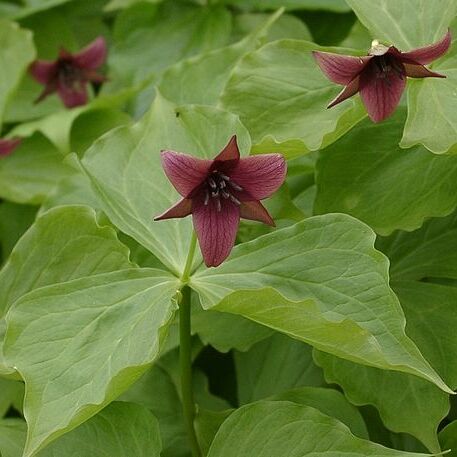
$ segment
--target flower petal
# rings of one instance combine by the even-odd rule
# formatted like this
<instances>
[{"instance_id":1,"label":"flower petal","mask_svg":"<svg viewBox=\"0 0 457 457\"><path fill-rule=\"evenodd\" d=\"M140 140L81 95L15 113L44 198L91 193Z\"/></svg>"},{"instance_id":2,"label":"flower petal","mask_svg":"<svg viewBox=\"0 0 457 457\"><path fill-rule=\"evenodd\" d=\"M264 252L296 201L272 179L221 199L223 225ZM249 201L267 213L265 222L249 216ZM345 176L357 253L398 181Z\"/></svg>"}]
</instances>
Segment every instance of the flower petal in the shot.
<instances>
[{"instance_id":1,"label":"flower petal","mask_svg":"<svg viewBox=\"0 0 457 457\"><path fill-rule=\"evenodd\" d=\"M207 175L212 164L212 160L207 160L199 159L189 155L176 152L174 151L166 150L161 152L162 165L167 176L170 181L175 188L183 197L187 197L203 182Z\"/></svg>"},{"instance_id":2,"label":"flower petal","mask_svg":"<svg viewBox=\"0 0 457 457\"><path fill-rule=\"evenodd\" d=\"M0 139L0 157L2 157L6 156L10 154L18 147L22 140L19 138L12 138L10 139Z\"/></svg>"},{"instance_id":3,"label":"flower petal","mask_svg":"<svg viewBox=\"0 0 457 457\"><path fill-rule=\"evenodd\" d=\"M42 84L47 84L55 77L57 70L57 66L56 62L50 61L41 60L37 60L32 63L29 69L30 73L36 81Z\"/></svg>"},{"instance_id":4,"label":"flower petal","mask_svg":"<svg viewBox=\"0 0 457 457\"><path fill-rule=\"evenodd\" d=\"M240 218L240 207L228 200L221 200L219 209L214 198L210 200L205 206L202 198L193 199L192 215L193 213L193 222L205 264L209 267L215 267L221 264L229 255L234 245Z\"/></svg>"},{"instance_id":5,"label":"flower petal","mask_svg":"<svg viewBox=\"0 0 457 457\"><path fill-rule=\"evenodd\" d=\"M224 161L236 161L240 159L240 154L239 149L237 143L237 136L233 135L226 146L223 149L215 158L214 160L219 162Z\"/></svg>"},{"instance_id":6,"label":"flower petal","mask_svg":"<svg viewBox=\"0 0 457 457\"><path fill-rule=\"evenodd\" d=\"M88 99L87 89L85 83L81 83L77 85L70 87L63 84L59 83L57 87L57 91L65 106L68 108L84 105L87 103Z\"/></svg>"},{"instance_id":7,"label":"flower petal","mask_svg":"<svg viewBox=\"0 0 457 457\"><path fill-rule=\"evenodd\" d=\"M365 67L372 57L373 56L366 56L360 57L335 54L326 52L314 51L313 54L319 66L326 76L333 82L344 85L348 85Z\"/></svg>"},{"instance_id":8,"label":"flower petal","mask_svg":"<svg viewBox=\"0 0 457 457\"><path fill-rule=\"evenodd\" d=\"M393 71L387 73L382 77L376 73L376 67L372 66L362 73L360 77L360 94L369 116L375 122L379 122L391 115L396 108L399 102L406 85L406 77L399 74Z\"/></svg>"},{"instance_id":9,"label":"flower petal","mask_svg":"<svg viewBox=\"0 0 457 457\"><path fill-rule=\"evenodd\" d=\"M358 76L352 80L337 96L336 98L331 101L327 107L328 108L330 108L355 95L359 90L359 81L360 77Z\"/></svg>"},{"instance_id":10,"label":"flower petal","mask_svg":"<svg viewBox=\"0 0 457 457\"><path fill-rule=\"evenodd\" d=\"M244 191L237 194L241 201L260 200L269 197L281 186L285 179L287 168L284 157L280 154L263 154L240 159L239 163L230 174L230 178L234 183L242 188Z\"/></svg>"},{"instance_id":11,"label":"flower petal","mask_svg":"<svg viewBox=\"0 0 457 457\"><path fill-rule=\"evenodd\" d=\"M258 201L254 200L255 201L246 201L241 203L240 208L240 217L245 219L262 222L265 224L272 226L276 226L272 218L265 207Z\"/></svg>"},{"instance_id":12,"label":"flower petal","mask_svg":"<svg viewBox=\"0 0 457 457\"><path fill-rule=\"evenodd\" d=\"M160 215L154 218L155 221L174 218L182 218L187 216L191 213L192 207L192 203L191 199L184 198Z\"/></svg>"},{"instance_id":13,"label":"flower petal","mask_svg":"<svg viewBox=\"0 0 457 457\"><path fill-rule=\"evenodd\" d=\"M94 70L101 66L105 62L107 54L107 45L105 39L102 37L97 37L94 41L77 53L73 55L74 61L81 67L86 69L90 69Z\"/></svg>"},{"instance_id":14,"label":"flower petal","mask_svg":"<svg viewBox=\"0 0 457 457\"><path fill-rule=\"evenodd\" d=\"M442 74L434 72L428 69L422 65L418 65L407 63L403 63L406 73L406 75L410 77L416 78L433 77L446 78L446 76Z\"/></svg>"},{"instance_id":15,"label":"flower petal","mask_svg":"<svg viewBox=\"0 0 457 457\"><path fill-rule=\"evenodd\" d=\"M446 53L450 46L452 37L450 31L448 30L447 34L439 41L433 44L407 52L401 52L401 59L406 63L416 63L424 65L428 64L432 62L440 57Z\"/></svg>"}]
</instances>

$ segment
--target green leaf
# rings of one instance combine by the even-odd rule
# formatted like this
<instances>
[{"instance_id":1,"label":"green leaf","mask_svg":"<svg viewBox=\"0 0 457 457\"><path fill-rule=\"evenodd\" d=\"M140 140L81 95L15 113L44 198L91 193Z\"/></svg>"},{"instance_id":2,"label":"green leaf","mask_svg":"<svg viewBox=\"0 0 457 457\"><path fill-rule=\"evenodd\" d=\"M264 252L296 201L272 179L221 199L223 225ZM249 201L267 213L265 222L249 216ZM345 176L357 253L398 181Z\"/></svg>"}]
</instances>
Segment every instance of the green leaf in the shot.
<instances>
[{"instance_id":1,"label":"green leaf","mask_svg":"<svg viewBox=\"0 0 457 457\"><path fill-rule=\"evenodd\" d=\"M302 9L317 10L327 10L341 12L345 12L350 9L344 0L222 0L224 3L234 5L243 9L266 10L284 7L290 10L298 10Z\"/></svg>"},{"instance_id":2,"label":"green leaf","mask_svg":"<svg viewBox=\"0 0 457 457\"><path fill-rule=\"evenodd\" d=\"M305 344L278 333L256 344L247 352L235 352L235 361L238 391L238 400L241 405L262 399L296 387L306 386L321 386L323 382L322 372L314 363L312 359L312 348Z\"/></svg>"},{"instance_id":3,"label":"green leaf","mask_svg":"<svg viewBox=\"0 0 457 457\"><path fill-rule=\"evenodd\" d=\"M435 153L440 154L447 152L453 153L457 152L457 115L454 109L456 93L455 88L457 84L457 49L455 40L453 46L446 56L433 65L433 70L446 76L446 79L436 78L427 78L420 80L410 80L408 92L408 114L403 135L400 146L406 148L422 143L426 148Z\"/></svg>"},{"instance_id":4,"label":"green leaf","mask_svg":"<svg viewBox=\"0 0 457 457\"><path fill-rule=\"evenodd\" d=\"M427 217L443 216L452 212L457 204L457 194L452 190L457 177L457 158L450 156L437 156L418 146L404 151L397 146L400 138L404 120L404 110L400 111L379 126L368 121L362 123L338 142L328 148L320 154L316 168L317 195L314 209L316 213L341 212L350 214L369 224L378 234L386 235L397 229L412 231L421 226Z\"/></svg>"},{"instance_id":5,"label":"green leaf","mask_svg":"<svg viewBox=\"0 0 457 457\"><path fill-rule=\"evenodd\" d=\"M169 68L163 75L159 83L159 90L167 99L179 104L188 104L195 103L216 105L233 68L246 53L257 48L269 30L277 23L280 13L276 13L270 16L264 15L262 21L253 32L237 43L182 60Z\"/></svg>"},{"instance_id":6,"label":"green leaf","mask_svg":"<svg viewBox=\"0 0 457 457\"><path fill-rule=\"evenodd\" d=\"M454 0L420 0L408 1L386 0L346 0L347 4L354 10L360 20L369 30L375 39L384 40L389 44L393 44L403 51L407 51L417 47L428 45L441 38L457 13L457 5Z\"/></svg>"},{"instance_id":7,"label":"green leaf","mask_svg":"<svg viewBox=\"0 0 457 457\"><path fill-rule=\"evenodd\" d=\"M0 419L0 453L2 457L22 457L22 452L26 437L26 424L23 420L14 418Z\"/></svg>"},{"instance_id":8,"label":"green leaf","mask_svg":"<svg viewBox=\"0 0 457 457\"><path fill-rule=\"evenodd\" d=\"M32 290L49 285L61 283L83 277L133 267L128 259L129 255L128 249L118 241L115 231L109 227L102 227L97 223L94 210L87 207L79 207L75 206L57 208L41 215L21 239L14 249L8 261L0 273L0 317L19 298Z\"/></svg>"},{"instance_id":9,"label":"green leaf","mask_svg":"<svg viewBox=\"0 0 457 457\"><path fill-rule=\"evenodd\" d=\"M10 408L15 405L22 403L22 399L24 395L24 384L21 382L9 379L0 378L0 418L3 418ZM0 453L1 451L1 444L0 446Z\"/></svg>"},{"instance_id":10,"label":"green leaf","mask_svg":"<svg viewBox=\"0 0 457 457\"><path fill-rule=\"evenodd\" d=\"M2 68L2 75L0 79L0 127L1 125L4 111L7 104L10 100L28 66L35 57L35 49L33 44L32 35L29 31L21 29L17 24L2 19L0 22L0 64Z\"/></svg>"},{"instance_id":11,"label":"green leaf","mask_svg":"<svg viewBox=\"0 0 457 457\"><path fill-rule=\"evenodd\" d=\"M400 457L417 457L426 455L396 451L368 441L355 437L344 424L326 415L311 407L285 402L262 401L257 403L245 406L236 411L224 422L211 446L208 457L237 457L277 455L289 456L296 455L301 457L325 454L338 456L343 455L349 457L366 456L381 457L385 456Z\"/></svg>"},{"instance_id":12,"label":"green leaf","mask_svg":"<svg viewBox=\"0 0 457 457\"><path fill-rule=\"evenodd\" d=\"M431 452L439 452L440 448L437 439L437 428L442 419L446 416L449 410L449 400L447 395L431 384L414 376L370 367L366 367L320 352L315 352L315 360L324 370L326 382L340 384L347 398L355 405L374 405L378 411L384 424L392 431L408 433L418 438ZM427 399L427 408L424 408L424 399Z\"/></svg>"},{"instance_id":13,"label":"green leaf","mask_svg":"<svg viewBox=\"0 0 457 457\"><path fill-rule=\"evenodd\" d=\"M47 10L68 2L73 0L24 0L22 6L16 6L8 11L8 17L15 19L21 19L35 14L41 11Z\"/></svg>"},{"instance_id":14,"label":"green leaf","mask_svg":"<svg viewBox=\"0 0 457 457\"><path fill-rule=\"evenodd\" d=\"M14 153L0 160L0 197L19 203L32 204L40 204L60 180L70 174L70 167L63 162L64 157L58 149L46 138L41 133L37 133L23 140Z\"/></svg>"},{"instance_id":15,"label":"green leaf","mask_svg":"<svg viewBox=\"0 0 457 457\"><path fill-rule=\"evenodd\" d=\"M95 414L115 398L137 379L157 355L162 344L167 325L171 319L175 306L171 299L178 287L177 279L162 271L150 269L136 269L96 275L37 289L19 299L7 314L7 331L4 346L6 362L17 369L26 383L26 394L23 411L28 423L28 434L24 457L30 457L56 438L71 430Z\"/></svg>"},{"instance_id":16,"label":"green leaf","mask_svg":"<svg viewBox=\"0 0 457 457\"><path fill-rule=\"evenodd\" d=\"M319 49L328 50L332 48L322 48L310 42L295 40L281 40L266 45L258 50L247 54L235 68L221 98L222 105L232 112L237 113L250 132L255 147L263 151L267 148L282 152L291 157L312 150L317 150L335 141L367 115L358 98L354 98L330 110L324 109L341 89L326 78L314 61L311 51Z\"/></svg>"},{"instance_id":17,"label":"green leaf","mask_svg":"<svg viewBox=\"0 0 457 457\"><path fill-rule=\"evenodd\" d=\"M160 457L162 447L158 421L147 408L136 404L123 402L113 402L95 416L71 432L63 436L42 451L38 453L36 457L64 457L68 456L89 457L94 457L94 452L111 457Z\"/></svg>"},{"instance_id":18,"label":"green leaf","mask_svg":"<svg viewBox=\"0 0 457 457\"><path fill-rule=\"evenodd\" d=\"M452 451L446 455L449 457L457 457L457 421L453 421L453 422L449 424L440 432L439 437L441 445L444 450L450 450Z\"/></svg>"},{"instance_id":19,"label":"green leaf","mask_svg":"<svg viewBox=\"0 0 457 457\"><path fill-rule=\"evenodd\" d=\"M159 3L163 1L164 0L112 0L104 7L105 11L112 11L120 9L128 8L135 4L140 2Z\"/></svg>"},{"instance_id":20,"label":"green leaf","mask_svg":"<svg viewBox=\"0 0 457 457\"><path fill-rule=\"evenodd\" d=\"M405 319L398 301L389 286L387 258L373 248L374 234L367 226L349 216L332 214L308 219L291 227L279 230L250 242L236 246L231 255L219 268L208 270L200 269L191 279L191 286L199 293L203 307L238 314L306 342L324 351L358 363L415 374L434 383L447 392L451 391L424 359L415 345L404 333Z\"/></svg>"},{"instance_id":21,"label":"green leaf","mask_svg":"<svg viewBox=\"0 0 457 457\"><path fill-rule=\"evenodd\" d=\"M162 213L181 198L165 176L160 161L160 149L170 149L201 157L214 157L225 145L233 134L237 134L241 152L246 153L250 148L250 140L247 132L236 116L216 108L190 105L177 107L158 95L149 113L137 124L131 127L121 127L99 139L86 153L82 163L83 167L90 179L103 211L116 226L152 252L168 268L178 275L182 272L187 256L192 231L190 218L156 222L152 218ZM196 255L196 262L201 262L201 257Z\"/></svg>"}]
</instances>

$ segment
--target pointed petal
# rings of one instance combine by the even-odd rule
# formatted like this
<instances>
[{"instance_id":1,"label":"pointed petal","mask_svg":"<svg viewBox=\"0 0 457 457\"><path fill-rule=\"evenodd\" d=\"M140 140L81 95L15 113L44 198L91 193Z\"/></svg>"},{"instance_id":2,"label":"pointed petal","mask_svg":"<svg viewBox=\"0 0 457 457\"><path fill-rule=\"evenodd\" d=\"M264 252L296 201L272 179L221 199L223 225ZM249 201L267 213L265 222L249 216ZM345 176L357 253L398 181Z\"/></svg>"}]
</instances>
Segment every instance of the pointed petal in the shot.
<instances>
[{"instance_id":1,"label":"pointed petal","mask_svg":"<svg viewBox=\"0 0 457 457\"><path fill-rule=\"evenodd\" d=\"M280 154L263 154L240 159L236 167L230 174L230 178L234 183L242 188L244 192L237 194L242 201L255 200L260 200L271 196L283 183L286 175L287 167L284 157Z\"/></svg>"},{"instance_id":2,"label":"pointed petal","mask_svg":"<svg viewBox=\"0 0 457 457\"><path fill-rule=\"evenodd\" d=\"M262 222L265 224L272 226L276 226L272 218L264 206L260 202L255 200L256 201L246 201L241 203L240 208L240 217L245 219Z\"/></svg>"},{"instance_id":3,"label":"pointed petal","mask_svg":"<svg viewBox=\"0 0 457 457\"><path fill-rule=\"evenodd\" d=\"M452 37L450 31L448 30L447 34L439 41L431 45L420 48L415 49L411 51L401 53L401 57L404 63L416 63L424 65L428 64L432 62L440 57L446 53L450 46Z\"/></svg>"},{"instance_id":4,"label":"pointed petal","mask_svg":"<svg viewBox=\"0 0 457 457\"><path fill-rule=\"evenodd\" d=\"M406 77L402 77L396 72L389 72L384 78L377 75L374 65L372 68L368 68L360 77L360 94L369 116L375 122L380 122L392 114L397 107L406 85Z\"/></svg>"},{"instance_id":5,"label":"pointed petal","mask_svg":"<svg viewBox=\"0 0 457 457\"><path fill-rule=\"evenodd\" d=\"M353 80L338 94L336 98L331 101L327 107L328 108L330 108L355 95L359 90L359 76L358 76Z\"/></svg>"},{"instance_id":6,"label":"pointed petal","mask_svg":"<svg viewBox=\"0 0 457 457\"><path fill-rule=\"evenodd\" d=\"M442 74L434 72L428 69L422 65L417 65L406 63L402 64L404 65L406 71L406 75L410 77L416 78L433 77L446 78L446 76Z\"/></svg>"},{"instance_id":7,"label":"pointed petal","mask_svg":"<svg viewBox=\"0 0 457 457\"><path fill-rule=\"evenodd\" d=\"M65 106L68 108L84 105L87 103L88 99L87 89L85 83L82 83L73 87L69 87L64 84L59 84L57 87L57 91Z\"/></svg>"},{"instance_id":8,"label":"pointed petal","mask_svg":"<svg viewBox=\"0 0 457 457\"><path fill-rule=\"evenodd\" d=\"M94 41L84 48L79 52L73 55L74 61L81 67L86 69L90 69L94 70L101 66L105 62L107 54L107 45L105 40L102 36L94 40Z\"/></svg>"},{"instance_id":9,"label":"pointed petal","mask_svg":"<svg viewBox=\"0 0 457 457\"><path fill-rule=\"evenodd\" d=\"M215 200L211 199L207 205L204 205L202 198L193 200L192 215L193 213L193 222L205 264L209 267L215 267L221 264L229 255L234 245L240 218L240 208L229 200L221 200L220 212L218 209Z\"/></svg>"},{"instance_id":10,"label":"pointed petal","mask_svg":"<svg viewBox=\"0 0 457 457\"><path fill-rule=\"evenodd\" d=\"M184 198L160 215L155 217L154 220L157 221L166 219L177 218L182 218L187 216L191 213L192 207L192 203L191 199Z\"/></svg>"},{"instance_id":11,"label":"pointed petal","mask_svg":"<svg viewBox=\"0 0 457 457\"><path fill-rule=\"evenodd\" d=\"M365 56L361 57L340 55L326 52L313 51L313 54L319 66L326 76L333 82L344 85L348 85L365 67L372 57L373 56Z\"/></svg>"},{"instance_id":12,"label":"pointed petal","mask_svg":"<svg viewBox=\"0 0 457 457\"><path fill-rule=\"evenodd\" d=\"M0 139L0 157L2 157L6 156L10 154L18 147L22 140L19 138L12 138L10 139Z\"/></svg>"},{"instance_id":13,"label":"pointed petal","mask_svg":"<svg viewBox=\"0 0 457 457\"><path fill-rule=\"evenodd\" d=\"M53 61L37 60L32 63L29 69L30 73L36 81L42 84L47 84L55 77L57 70L57 64Z\"/></svg>"},{"instance_id":14,"label":"pointed petal","mask_svg":"<svg viewBox=\"0 0 457 457\"><path fill-rule=\"evenodd\" d=\"M224 161L236 161L240 159L240 154L239 149L237 143L237 139L236 135L233 135L226 146L223 149L215 158L214 160L219 162Z\"/></svg>"},{"instance_id":15,"label":"pointed petal","mask_svg":"<svg viewBox=\"0 0 457 457\"><path fill-rule=\"evenodd\" d=\"M212 164L212 160L202 160L189 155L176 152L174 151L166 150L161 152L162 165L168 178L177 191L184 197L188 197L205 179Z\"/></svg>"}]
</instances>

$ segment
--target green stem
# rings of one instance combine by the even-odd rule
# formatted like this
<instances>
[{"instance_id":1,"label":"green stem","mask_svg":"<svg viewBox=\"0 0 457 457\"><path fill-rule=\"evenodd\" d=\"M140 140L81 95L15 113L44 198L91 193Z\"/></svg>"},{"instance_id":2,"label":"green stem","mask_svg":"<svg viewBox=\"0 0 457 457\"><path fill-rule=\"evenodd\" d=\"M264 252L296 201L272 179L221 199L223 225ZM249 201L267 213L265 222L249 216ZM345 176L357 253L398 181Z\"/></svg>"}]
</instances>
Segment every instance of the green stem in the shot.
<instances>
[{"instance_id":1,"label":"green stem","mask_svg":"<svg viewBox=\"0 0 457 457\"><path fill-rule=\"evenodd\" d=\"M191 240L189 248L189 251L184 269L181 279L182 284L187 284L187 283L189 279L193 262L196 246L197 242L197 238L195 232L193 231Z\"/></svg>"},{"instance_id":2,"label":"green stem","mask_svg":"<svg viewBox=\"0 0 457 457\"><path fill-rule=\"evenodd\" d=\"M201 453L194 428L195 408L192 385L192 369L191 346L191 289L186 285L182 290L182 298L179 309L180 345L180 361L181 379L182 399L184 419L189 442L193 457L201 457Z\"/></svg>"}]
</instances>

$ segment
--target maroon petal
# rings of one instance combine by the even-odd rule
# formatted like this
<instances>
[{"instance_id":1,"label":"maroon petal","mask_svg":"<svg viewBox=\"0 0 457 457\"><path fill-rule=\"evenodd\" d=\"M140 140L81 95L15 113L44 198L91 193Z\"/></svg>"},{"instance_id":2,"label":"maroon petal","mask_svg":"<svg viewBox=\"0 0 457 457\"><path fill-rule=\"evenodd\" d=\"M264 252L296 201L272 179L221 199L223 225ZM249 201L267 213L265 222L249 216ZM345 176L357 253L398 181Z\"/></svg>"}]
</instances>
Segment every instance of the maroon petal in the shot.
<instances>
[{"instance_id":1,"label":"maroon petal","mask_svg":"<svg viewBox=\"0 0 457 457\"><path fill-rule=\"evenodd\" d=\"M403 62L410 63L416 63L424 65L428 64L432 62L440 57L446 53L450 46L451 42L451 34L449 29L447 33L440 41L425 47L420 48L407 52L401 53L401 57Z\"/></svg>"},{"instance_id":2,"label":"maroon petal","mask_svg":"<svg viewBox=\"0 0 457 457\"><path fill-rule=\"evenodd\" d=\"M359 90L359 81L360 77L358 76L353 80L338 94L336 98L331 101L327 107L328 108L330 108L338 104L356 94Z\"/></svg>"},{"instance_id":3,"label":"maroon petal","mask_svg":"<svg viewBox=\"0 0 457 457\"><path fill-rule=\"evenodd\" d=\"M271 196L283 183L286 175L287 167L284 157L280 154L263 154L240 159L239 163L230 174L230 178L237 186L241 187L244 192L238 194L243 201L250 200L260 200Z\"/></svg>"},{"instance_id":4,"label":"maroon petal","mask_svg":"<svg viewBox=\"0 0 457 457\"><path fill-rule=\"evenodd\" d=\"M240 217L245 219L262 222L265 224L272 226L276 226L272 218L266 209L259 201L255 200L256 201L246 201L241 203L240 208Z\"/></svg>"},{"instance_id":5,"label":"maroon petal","mask_svg":"<svg viewBox=\"0 0 457 457\"><path fill-rule=\"evenodd\" d=\"M10 154L18 147L22 140L18 138L12 138L10 139L0 139L0 157L2 157L6 156Z\"/></svg>"},{"instance_id":6,"label":"maroon petal","mask_svg":"<svg viewBox=\"0 0 457 457\"><path fill-rule=\"evenodd\" d=\"M90 69L94 70L101 66L105 62L107 54L107 45L105 40L102 36L94 40L94 41L84 48L79 52L73 55L73 60L81 67L86 69Z\"/></svg>"},{"instance_id":7,"label":"maroon petal","mask_svg":"<svg viewBox=\"0 0 457 457\"><path fill-rule=\"evenodd\" d=\"M237 143L237 139L236 135L233 135L226 146L223 149L215 158L214 161L222 162L225 161L236 161L240 159L240 154L239 149Z\"/></svg>"},{"instance_id":8,"label":"maroon petal","mask_svg":"<svg viewBox=\"0 0 457 457\"><path fill-rule=\"evenodd\" d=\"M417 78L433 77L446 78L446 76L442 74L434 72L428 69L422 65L418 65L406 63L403 63L406 73L406 75L410 77Z\"/></svg>"},{"instance_id":9,"label":"maroon petal","mask_svg":"<svg viewBox=\"0 0 457 457\"><path fill-rule=\"evenodd\" d=\"M406 77L393 71L387 73L382 76L377 74L375 65L362 73L360 77L360 94L369 116L375 122L379 122L391 115L396 108L399 102L406 85Z\"/></svg>"},{"instance_id":10,"label":"maroon petal","mask_svg":"<svg viewBox=\"0 0 457 457\"><path fill-rule=\"evenodd\" d=\"M71 108L87 104L88 98L87 89L85 83L80 83L74 85L70 87L64 84L58 84L57 91L64 104L67 108Z\"/></svg>"},{"instance_id":11,"label":"maroon petal","mask_svg":"<svg viewBox=\"0 0 457 457\"><path fill-rule=\"evenodd\" d=\"M53 79L57 72L57 64L54 62L42 60L37 60L32 63L29 70L31 74L35 80L42 84L48 84Z\"/></svg>"},{"instance_id":12,"label":"maroon petal","mask_svg":"<svg viewBox=\"0 0 457 457\"><path fill-rule=\"evenodd\" d=\"M154 218L155 221L174 218L182 218L187 216L191 214L192 206L192 200L184 198L177 203L166 211L160 215Z\"/></svg>"},{"instance_id":13,"label":"maroon petal","mask_svg":"<svg viewBox=\"0 0 457 457\"><path fill-rule=\"evenodd\" d=\"M173 151L166 150L161 152L162 165L168 178L177 191L184 197L188 197L196 187L198 187L205 179L212 164L212 160L203 160L184 154Z\"/></svg>"},{"instance_id":14,"label":"maroon petal","mask_svg":"<svg viewBox=\"0 0 457 457\"><path fill-rule=\"evenodd\" d=\"M372 56L357 57L353 56L348 56L324 52L314 51L313 54L319 66L326 76L333 82L344 85L348 84L363 70L372 57Z\"/></svg>"},{"instance_id":15,"label":"maroon petal","mask_svg":"<svg viewBox=\"0 0 457 457\"><path fill-rule=\"evenodd\" d=\"M234 245L240 218L240 207L228 200L222 200L219 208L213 198L205 205L202 199L194 199L192 211L194 228L196 232L205 264L209 267L215 267L221 264L229 255Z\"/></svg>"}]
</instances>

